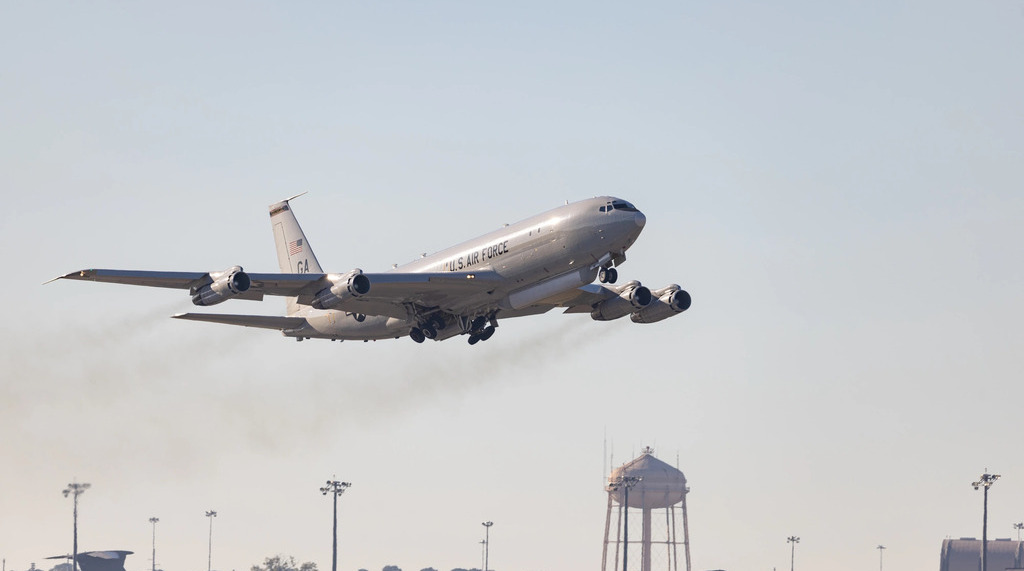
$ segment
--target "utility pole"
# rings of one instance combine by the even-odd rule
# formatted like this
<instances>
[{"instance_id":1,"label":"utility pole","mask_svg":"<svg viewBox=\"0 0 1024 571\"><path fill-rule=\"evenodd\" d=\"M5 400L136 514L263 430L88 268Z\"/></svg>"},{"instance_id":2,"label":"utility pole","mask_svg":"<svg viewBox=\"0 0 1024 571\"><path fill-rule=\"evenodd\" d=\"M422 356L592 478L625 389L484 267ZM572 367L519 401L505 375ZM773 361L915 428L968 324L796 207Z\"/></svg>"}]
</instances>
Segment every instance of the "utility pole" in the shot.
<instances>
[{"instance_id":1,"label":"utility pole","mask_svg":"<svg viewBox=\"0 0 1024 571\"><path fill-rule=\"evenodd\" d=\"M880 571L882 571L882 565L883 565L882 561L883 551L887 548L883 545L878 545L877 548L879 550L880 558L880 568L879 566Z\"/></svg>"},{"instance_id":2,"label":"utility pole","mask_svg":"<svg viewBox=\"0 0 1024 571\"><path fill-rule=\"evenodd\" d=\"M984 506L983 511L983 535L982 558L982 571L987 571L987 502L988 490L996 480L1001 476L997 474L988 474L986 467L986 472L981 476L979 480L972 483L974 490L978 490L980 486L984 488L983 492L984 498L983 502Z\"/></svg>"},{"instance_id":3,"label":"utility pole","mask_svg":"<svg viewBox=\"0 0 1024 571\"><path fill-rule=\"evenodd\" d=\"M791 547L791 571L795 570L794 569L795 557L795 545L800 542L800 538L796 536L791 536L787 538L787 542L792 544Z\"/></svg>"},{"instance_id":4,"label":"utility pole","mask_svg":"<svg viewBox=\"0 0 1024 571\"><path fill-rule=\"evenodd\" d=\"M152 571L156 571L155 558L155 536L156 524L160 518L152 517L148 519L152 526Z\"/></svg>"},{"instance_id":5,"label":"utility pole","mask_svg":"<svg viewBox=\"0 0 1024 571\"><path fill-rule=\"evenodd\" d=\"M487 521L482 523L485 528L485 542L484 548L485 552L484 561L484 567L483 571L488 571L489 565L489 530L493 523L492 521Z\"/></svg>"},{"instance_id":6,"label":"utility pole","mask_svg":"<svg viewBox=\"0 0 1024 571\"><path fill-rule=\"evenodd\" d=\"M347 488L351 486L351 483L334 480L328 480L325 486L320 488L321 493L326 496L330 493L333 497L333 532L332 555L332 571L337 571L337 498L343 494Z\"/></svg>"},{"instance_id":7,"label":"utility pole","mask_svg":"<svg viewBox=\"0 0 1024 571\"><path fill-rule=\"evenodd\" d=\"M209 519L209 527L208 560L208 571L212 571L212 532L213 518L217 516L217 511L209 510L204 513Z\"/></svg>"},{"instance_id":8,"label":"utility pole","mask_svg":"<svg viewBox=\"0 0 1024 571\"><path fill-rule=\"evenodd\" d=\"M70 483L62 492L64 496L73 495L74 504L73 513L73 547L72 562L73 566L72 571L77 571L77 515L78 497L92 486L88 483Z\"/></svg>"}]
</instances>

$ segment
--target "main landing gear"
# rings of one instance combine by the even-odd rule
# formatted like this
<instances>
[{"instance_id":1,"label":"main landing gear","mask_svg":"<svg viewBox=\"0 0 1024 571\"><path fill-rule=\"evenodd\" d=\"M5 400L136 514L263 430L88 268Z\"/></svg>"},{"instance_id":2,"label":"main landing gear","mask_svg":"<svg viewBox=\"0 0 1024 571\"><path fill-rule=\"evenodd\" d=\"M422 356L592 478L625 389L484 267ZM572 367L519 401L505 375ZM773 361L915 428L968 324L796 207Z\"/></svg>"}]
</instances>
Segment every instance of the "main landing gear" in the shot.
<instances>
[{"instance_id":1,"label":"main landing gear","mask_svg":"<svg viewBox=\"0 0 1024 571\"><path fill-rule=\"evenodd\" d=\"M493 335L497 326L497 323L493 316L490 319L490 324L486 325L489 319L483 316L479 316L470 323L470 332L468 342L471 345L475 345L476 343L490 339Z\"/></svg>"},{"instance_id":2,"label":"main landing gear","mask_svg":"<svg viewBox=\"0 0 1024 571\"><path fill-rule=\"evenodd\" d=\"M462 321L462 330L469 333L468 344L474 345L481 341L486 341L494 335L497 325L496 319L492 317L479 316L468 322ZM417 327L412 328L409 333L409 337L416 343L422 343L427 339L436 339L439 331L445 328L446 324L443 318L439 316L432 316Z\"/></svg>"},{"instance_id":3,"label":"main landing gear","mask_svg":"<svg viewBox=\"0 0 1024 571\"><path fill-rule=\"evenodd\" d=\"M598 278L601 283L615 283L617 280L617 270L614 268L601 268L598 273Z\"/></svg>"},{"instance_id":4,"label":"main landing gear","mask_svg":"<svg viewBox=\"0 0 1024 571\"><path fill-rule=\"evenodd\" d=\"M468 339L468 343L471 345L475 345L478 341L485 341L491 338L495 331L495 326L489 325L480 332L478 333L471 333Z\"/></svg>"},{"instance_id":5,"label":"main landing gear","mask_svg":"<svg viewBox=\"0 0 1024 571\"><path fill-rule=\"evenodd\" d=\"M434 339L438 336L438 331L444 329L446 324L443 318L435 315L431 317L419 327L411 329L409 334L411 339L417 343L422 343L426 339Z\"/></svg>"}]
</instances>

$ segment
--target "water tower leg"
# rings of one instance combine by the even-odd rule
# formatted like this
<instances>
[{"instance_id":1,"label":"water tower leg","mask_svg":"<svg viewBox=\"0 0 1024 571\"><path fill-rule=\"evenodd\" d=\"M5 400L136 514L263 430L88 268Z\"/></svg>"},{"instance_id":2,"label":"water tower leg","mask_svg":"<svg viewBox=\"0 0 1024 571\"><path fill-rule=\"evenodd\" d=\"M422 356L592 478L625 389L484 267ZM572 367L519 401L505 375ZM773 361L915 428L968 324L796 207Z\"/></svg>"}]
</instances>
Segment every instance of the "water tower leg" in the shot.
<instances>
[{"instance_id":1,"label":"water tower leg","mask_svg":"<svg viewBox=\"0 0 1024 571\"><path fill-rule=\"evenodd\" d=\"M622 534L623 514L622 505L619 503L617 514L617 527L616 542L614 562L615 569L618 569L619 563L619 552L622 541Z\"/></svg>"},{"instance_id":2,"label":"water tower leg","mask_svg":"<svg viewBox=\"0 0 1024 571\"><path fill-rule=\"evenodd\" d=\"M607 571L607 560L610 526L610 520L612 508L612 495L609 491L604 536L604 540L602 558L602 563L601 567L602 571Z\"/></svg>"},{"instance_id":3,"label":"water tower leg","mask_svg":"<svg viewBox=\"0 0 1024 571\"><path fill-rule=\"evenodd\" d=\"M666 533L669 539L666 543L666 556L669 563L668 568L671 571L678 571L678 554L676 544L675 513L674 504L666 509Z\"/></svg>"},{"instance_id":4,"label":"water tower leg","mask_svg":"<svg viewBox=\"0 0 1024 571\"><path fill-rule=\"evenodd\" d=\"M683 528L684 538L684 547L686 562L686 571L691 571L690 543L688 529L688 520L686 502L686 493L684 493L682 503Z\"/></svg>"},{"instance_id":5,"label":"water tower leg","mask_svg":"<svg viewBox=\"0 0 1024 571\"><path fill-rule=\"evenodd\" d=\"M643 508L643 515L642 544L642 571L651 571L651 543L652 539L651 535L652 531L651 527L652 519L651 508Z\"/></svg>"}]
</instances>

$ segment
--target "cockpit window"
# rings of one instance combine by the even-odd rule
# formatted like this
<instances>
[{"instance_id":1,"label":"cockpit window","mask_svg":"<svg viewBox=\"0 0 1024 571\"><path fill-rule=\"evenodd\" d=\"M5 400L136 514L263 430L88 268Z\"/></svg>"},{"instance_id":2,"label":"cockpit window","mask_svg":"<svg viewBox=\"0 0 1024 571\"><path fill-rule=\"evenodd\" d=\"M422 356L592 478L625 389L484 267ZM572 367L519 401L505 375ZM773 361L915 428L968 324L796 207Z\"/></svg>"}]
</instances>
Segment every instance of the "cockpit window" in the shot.
<instances>
[{"instance_id":1,"label":"cockpit window","mask_svg":"<svg viewBox=\"0 0 1024 571\"><path fill-rule=\"evenodd\" d=\"M606 206L601 206L599 209L600 212L606 212L607 209Z\"/></svg>"},{"instance_id":2,"label":"cockpit window","mask_svg":"<svg viewBox=\"0 0 1024 571\"><path fill-rule=\"evenodd\" d=\"M622 210L632 212L638 212L638 209L631 204L625 201L613 201L612 207L617 210Z\"/></svg>"}]
</instances>

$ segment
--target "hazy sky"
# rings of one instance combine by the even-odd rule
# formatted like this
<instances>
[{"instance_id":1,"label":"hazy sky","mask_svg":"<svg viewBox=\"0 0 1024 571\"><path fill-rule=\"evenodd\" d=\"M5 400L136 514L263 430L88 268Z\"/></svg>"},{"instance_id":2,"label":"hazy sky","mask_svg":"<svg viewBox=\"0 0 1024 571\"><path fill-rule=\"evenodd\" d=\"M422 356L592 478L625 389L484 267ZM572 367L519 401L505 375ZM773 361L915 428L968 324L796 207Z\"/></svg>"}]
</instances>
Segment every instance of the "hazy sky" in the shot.
<instances>
[{"instance_id":1,"label":"hazy sky","mask_svg":"<svg viewBox=\"0 0 1024 571\"><path fill-rule=\"evenodd\" d=\"M206 566L208 509L220 512L213 529L213 568L242 571L278 552L330 569L331 507L317 489L332 475L354 483L339 503L340 570L478 566L484 520L492 520L491 564L498 571L589 570L599 568L606 498L602 490L605 442L617 465L647 446L688 475L693 569L766 570L789 564L788 535L800 535L796 567L849 571L873 568L884 543L887 569L934 569L944 537L981 536L981 495L969 486L986 468L1003 475L990 494L990 535L1007 538L1024 515L1022 328L1024 321L1024 4L1019 0L961 2L654 2L637 5L586 2L258 3L3 2L0 12L0 235L9 270L1 285L7 315L0 323L0 557L15 571L71 549L71 502L59 493L74 478L94 486L80 498L80 550L129 549L128 571L150 568L151 517L157 516L157 566L170 571L198 571ZM266 205L306 190L293 207L322 264L333 271L379 271L571 200L610 193L631 200L649 219L619 276L655 287L678 282L694 295L690 312L659 324L596 323L583 314L507 320L490 342L295 343L273 332L170 320L169 314L193 309L186 292L43 280L81 268L277 271ZM217 311L280 314L282 301L225 303Z\"/></svg>"}]
</instances>

